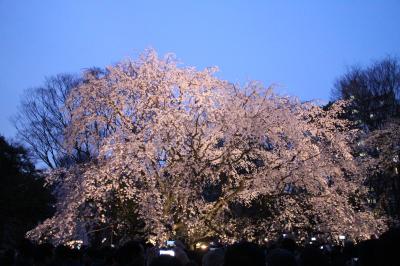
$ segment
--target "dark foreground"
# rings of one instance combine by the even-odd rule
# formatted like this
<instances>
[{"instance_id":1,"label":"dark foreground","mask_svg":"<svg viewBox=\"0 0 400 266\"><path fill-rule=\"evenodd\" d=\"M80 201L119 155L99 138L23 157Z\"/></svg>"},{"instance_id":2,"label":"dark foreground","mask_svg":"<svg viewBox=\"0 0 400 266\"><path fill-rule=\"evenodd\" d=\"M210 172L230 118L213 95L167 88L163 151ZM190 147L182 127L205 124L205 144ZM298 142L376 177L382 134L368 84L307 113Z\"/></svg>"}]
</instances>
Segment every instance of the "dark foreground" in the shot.
<instances>
[{"instance_id":1,"label":"dark foreground","mask_svg":"<svg viewBox=\"0 0 400 266\"><path fill-rule=\"evenodd\" d=\"M276 241L270 242L263 246L247 242L241 242L228 246L221 246L207 247L203 246L204 250L189 251L180 242L173 248L167 250L174 250L175 256L160 255L160 249L147 245L132 241L118 248L104 247L99 248L89 247L83 247L79 249L72 249L65 246L54 247L48 244L35 245L27 241L22 243L15 249L0 250L0 265L21 265L61 266L65 265L80 266L103 266L107 265L116 266L196 266L234 266L238 265L249 266L315 266L319 265L338 266L368 266L372 265L383 266L400 266L400 228L389 231L383 234L377 239L371 239L355 244L346 241L343 245L328 245L314 241L305 246L299 246L291 238L284 238Z\"/></svg>"}]
</instances>

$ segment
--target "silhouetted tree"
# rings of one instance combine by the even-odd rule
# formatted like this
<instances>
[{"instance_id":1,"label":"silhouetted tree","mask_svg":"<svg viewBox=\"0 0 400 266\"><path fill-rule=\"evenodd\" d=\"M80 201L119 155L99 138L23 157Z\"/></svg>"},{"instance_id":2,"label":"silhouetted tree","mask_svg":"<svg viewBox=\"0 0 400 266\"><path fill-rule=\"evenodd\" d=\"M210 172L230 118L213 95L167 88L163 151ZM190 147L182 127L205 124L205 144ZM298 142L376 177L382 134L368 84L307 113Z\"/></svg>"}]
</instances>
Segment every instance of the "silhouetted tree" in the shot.
<instances>
[{"instance_id":1,"label":"silhouetted tree","mask_svg":"<svg viewBox=\"0 0 400 266\"><path fill-rule=\"evenodd\" d=\"M20 240L24 238L26 232L35 226L38 222L52 214L51 209L52 197L48 190L43 187L44 182L36 170L27 153L26 149L20 146L8 144L4 137L0 136L0 218L0 245L8 246L13 245Z\"/></svg>"},{"instance_id":2,"label":"silhouetted tree","mask_svg":"<svg viewBox=\"0 0 400 266\"><path fill-rule=\"evenodd\" d=\"M17 135L19 139L27 145L35 157L52 169L59 167L67 167L90 160L96 147L90 146L87 136L81 136L81 142L70 145L70 150L65 149L65 135L68 134L67 129L71 121L71 113L75 105L66 106L66 101L72 89L85 83L85 77L81 77L69 74L60 74L46 79L42 86L26 90L22 98L19 110L17 114L13 119L14 125L17 130ZM86 71L96 78L101 77L105 72L98 68L91 68ZM99 132L99 136L102 137L102 132Z\"/></svg>"},{"instance_id":3,"label":"silhouetted tree","mask_svg":"<svg viewBox=\"0 0 400 266\"><path fill-rule=\"evenodd\" d=\"M371 66L364 68L354 66L346 73L337 79L334 89L332 91L333 100L342 99L353 99L352 104L349 108L348 113L348 117L361 124L367 126L369 130L379 129L388 119L400 118L400 64L396 58L388 57L380 61L375 62Z\"/></svg>"},{"instance_id":4,"label":"silhouetted tree","mask_svg":"<svg viewBox=\"0 0 400 266\"><path fill-rule=\"evenodd\" d=\"M77 77L67 74L60 74L56 76L46 79L44 85L36 88L26 90L21 102L18 114L13 119L14 125L17 130L18 137L32 150L34 156L51 168L63 166L67 163L69 156L63 146L65 128L69 125L70 115L70 111L65 106L65 102L71 89L76 86L81 82ZM76 156L81 156L82 151L78 150Z\"/></svg>"}]
</instances>

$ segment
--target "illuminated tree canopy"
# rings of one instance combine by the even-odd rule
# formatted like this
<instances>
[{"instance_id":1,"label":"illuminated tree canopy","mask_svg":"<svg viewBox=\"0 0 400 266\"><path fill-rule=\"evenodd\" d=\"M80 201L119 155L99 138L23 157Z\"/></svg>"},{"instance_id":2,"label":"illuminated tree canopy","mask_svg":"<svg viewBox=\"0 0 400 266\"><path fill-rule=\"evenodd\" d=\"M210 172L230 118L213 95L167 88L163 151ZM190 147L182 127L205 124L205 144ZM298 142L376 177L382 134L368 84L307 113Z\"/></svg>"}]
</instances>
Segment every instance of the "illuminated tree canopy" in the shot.
<instances>
[{"instance_id":1,"label":"illuminated tree canopy","mask_svg":"<svg viewBox=\"0 0 400 266\"><path fill-rule=\"evenodd\" d=\"M255 241L287 230L304 237L311 229L332 238L344 233L353 238L364 238L385 229L383 218L376 218L374 214L363 202L364 189L363 181L349 148L357 133L348 121L339 119L346 101L338 101L327 110L311 103L302 103L294 98L280 96L255 81L241 87L216 78L214 68L199 71L190 67L179 67L172 54L160 60L154 51L148 50L136 61L125 61L111 67L102 75L87 72L83 84L71 90L67 103L72 119L66 133L66 147L72 149L78 145L91 151L95 158L89 162L68 168L60 168L50 171L46 181L55 188L58 201L56 214L27 234L31 239L61 243L76 239L87 241L96 233L113 235L114 239L123 241L141 234L159 243L169 238L183 237L190 243L208 236L216 236L227 242L242 238ZM264 209L269 210L271 215L260 213L254 217L238 214L238 209L249 208L257 201L261 201Z\"/></svg>"}]
</instances>

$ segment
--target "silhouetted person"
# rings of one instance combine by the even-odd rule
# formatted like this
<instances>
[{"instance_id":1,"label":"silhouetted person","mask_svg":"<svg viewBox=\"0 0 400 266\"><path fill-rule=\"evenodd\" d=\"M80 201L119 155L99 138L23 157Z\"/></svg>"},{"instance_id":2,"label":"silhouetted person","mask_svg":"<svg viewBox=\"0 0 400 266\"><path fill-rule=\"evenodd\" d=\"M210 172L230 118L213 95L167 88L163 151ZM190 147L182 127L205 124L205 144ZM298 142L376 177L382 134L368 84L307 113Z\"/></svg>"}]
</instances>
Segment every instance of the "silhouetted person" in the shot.
<instances>
[{"instance_id":1,"label":"silhouetted person","mask_svg":"<svg viewBox=\"0 0 400 266\"><path fill-rule=\"evenodd\" d=\"M331 256L331 262L332 266L345 266L346 262L345 257L342 252L341 249L341 247L337 245L336 245L332 247Z\"/></svg>"},{"instance_id":2,"label":"silhouetted person","mask_svg":"<svg viewBox=\"0 0 400 266\"><path fill-rule=\"evenodd\" d=\"M138 242L134 241L129 241L119 248L115 254L115 261L118 266L144 266L145 262L144 249L142 245Z\"/></svg>"},{"instance_id":3,"label":"silhouetted person","mask_svg":"<svg viewBox=\"0 0 400 266\"><path fill-rule=\"evenodd\" d=\"M172 256L166 255L161 255L155 258L154 258L150 264L150 266L185 266L176 258Z\"/></svg>"},{"instance_id":4,"label":"silhouetted person","mask_svg":"<svg viewBox=\"0 0 400 266\"><path fill-rule=\"evenodd\" d=\"M290 238L283 238L280 244L281 248L289 251L293 253L294 254L297 248L297 244L296 244L295 240L294 240Z\"/></svg>"},{"instance_id":5,"label":"silhouetted person","mask_svg":"<svg viewBox=\"0 0 400 266\"><path fill-rule=\"evenodd\" d=\"M400 252L399 254L400 246L400 228L394 228L382 234L380 238L379 237L379 242L377 252L378 261L379 265L386 266L396 266L400 265Z\"/></svg>"},{"instance_id":6,"label":"silhouetted person","mask_svg":"<svg viewBox=\"0 0 400 266\"><path fill-rule=\"evenodd\" d=\"M322 266L329 265L329 260L327 256L325 255L323 251L315 247L310 246L306 246L302 251L300 255L300 257L299 266Z\"/></svg>"},{"instance_id":7,"label":"silhouetted person","mask_svg":"<svg viewBox=\"0 0 400 266\"><path fill-rule=\"evenodd\" d=\"M268 266L295 266L297 265L296 260L294 254L290 251L283 249L277 248L279 249L274 249L270 251L267 255L266 261Z\"/></svg>"},{"instance_id":8,"label":"silhouetted person","mask_svg":"<svg viewBox=\"0 0 400 266\"><path fill-rule=\"evenodd\" d=\"M14 261L15 255L15 251L12 249L8 249L4 251L3 252L0 256L0 265L8 266L9 265L14 265L15 259Z\"/></svg>"},{"instance_id":9,"label":"silhouetted person","mask_svg":"<svg viewBox=\"0 0 400 266\"><path fill-rule=\"evenodd\" d=\"M63 245L60 245L55 248L54 253L54 260L52 264L52 265L63 266L80 266L80 252L76 249L72 249L68 247Z\"/></svg>"},{"instance_id":10,"label":"silhouetted person","mask_svg":"<svg viewBox=\"0 0 400 266\"><path fill-rule=\"evenodd\" d=\"M363 241L359 243L357 247L358 249L359 262L358 262L360 266L371 266L378 265L378 261L376 260L378 244L379 241L376 239L371 239L369 240Z\"/></svg>"},{"instance_id":11,"label":"silhouetted person","mask_svg":"<svg viewBox=\"0 0 400 266\"><path fill-rule=\"evenodd\" d=\"M33 265L33 258L34 250L34 246L29 240L25 239L23 239L19 244L17 248L17 255L15 259L15 264L19 266L26 265Z\"/></svg>"},{"instance_id":12,"label":"silhouetted person","mask_svg":"<svg viewBox=\"0 0 400 266\"><path fill-rule=\"evenodd\" d=\"M225 250L222 248L220 248L215 250L207 252L203 257L202 260L202 266L223 266L224 264L224 258Z\"/></svg>"},{"instance_id":13,"label":"silhouetted person","mask_svg":"<svg viewBox=\"0 0 400 266\"><path fill-rule=\"evenodd\" d=\"M224 266L265 266L265 256L263 250L257 245L253 243L245 242L234 244L228 247L225 253L224 262Z\"/></svg>"},{"instance_id":14,"label":"silhouetted person","mask_svg":"<svg viewBox=\"0 0 400 266\"><path fill-rule=\"evenodd\" d=\"M50 244L49 243L45 243L43 244L37 245L34 250L33 258L35 266L43 265L47 265L52 261L53 257L53 251L54 247Z\"/></svg>"},{"instance_id":15,"label":"silhouetted person","mask_svg":"<svg viewBox=\"0 0 400 266\"><path fill-rule=\"evenodd\" d=\"M354 245L354 242L350 241L346 241L344 245L343 250L342 252L344 256L346 261L348 261L355 257L358 257L357 252L357 250Z\"/></svg>"}]
</instances>

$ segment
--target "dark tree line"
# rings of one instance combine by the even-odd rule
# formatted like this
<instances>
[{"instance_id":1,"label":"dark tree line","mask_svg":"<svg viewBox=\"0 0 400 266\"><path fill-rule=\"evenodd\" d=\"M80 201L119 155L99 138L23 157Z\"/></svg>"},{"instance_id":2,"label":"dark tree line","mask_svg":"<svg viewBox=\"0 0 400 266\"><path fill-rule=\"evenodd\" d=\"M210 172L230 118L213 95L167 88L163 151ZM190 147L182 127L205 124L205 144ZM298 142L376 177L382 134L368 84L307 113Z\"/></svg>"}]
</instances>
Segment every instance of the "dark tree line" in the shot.
<instances>
[{"instance_id":1,"label":"dark tree line","mask_svg":"<svg viewBox=\"0 0 400 266\"><path fill-rule=\"evenodd\" d=\"M388 57L365 68L357 66L352 67L347 73L337 79L332 94L334 100L339 99L352 99L352 105L349 110L348 118L352 119L370 130L375 130L381 128L389 120L400 118L400 65L398 60L394 58Z\"/></svg>"},{"instance_id":2,"label":"dark tree line","mask_svg":"<svg viewBox=\"0 0 400 266\"><path fill-rule=\"evenodd\" d=\"M52 169L60 167L68 167L72 165L90 160L94 149L87 142L77 143L74 145L72 150L67 150L65 146L65 135L71 120L71 115L72 107L66 103L68 96L73 88L77 87L85 82L85 77L69 74L58 74L58 75L47 78L42 86L26 90L20 104L18 113L13 118L13 122L16 129L18 138L30 148L36 160L37 159L48 167ZM104 73L102 69L92 68L86 72L93 74L98 77Z\"/></svg>"},{"instance_id":3,"label":"dark tree line","mask_svg":"<svg viewBox=\"0 0 400 266\"><path fill-rule=\"evenodd\" d=\"M36 158L45 163L49 168L56 168L68 164L68 160L72 160L63 145L65 129L68 125L70 119L69 110L65 109L65 102L69 93L73 87L77 86L82 81L73 75L65 74L61 74L54 77L47 78L43 86L27 90L21 102L19 112L14 118L14 124L20 139L29 146ZM80 151L76 154L80 156Z\"/></svg>"},{"instance_id":4,"label":"dark tree line","mask_svg":"<svg viewBox=\"0 0 400 266\"><path fill-rule=\"evenodd\" d=\"M38 222L48 217L52 214L52 197L49 190L44 187L43 179L30 159L27 150L21 146L7 143L4 137L0 136L0 225L0 246L13 246L24 238L26 232L36 226Z\"/></svg>"}]
</instances>

